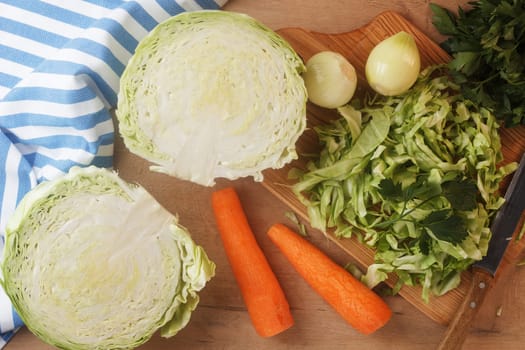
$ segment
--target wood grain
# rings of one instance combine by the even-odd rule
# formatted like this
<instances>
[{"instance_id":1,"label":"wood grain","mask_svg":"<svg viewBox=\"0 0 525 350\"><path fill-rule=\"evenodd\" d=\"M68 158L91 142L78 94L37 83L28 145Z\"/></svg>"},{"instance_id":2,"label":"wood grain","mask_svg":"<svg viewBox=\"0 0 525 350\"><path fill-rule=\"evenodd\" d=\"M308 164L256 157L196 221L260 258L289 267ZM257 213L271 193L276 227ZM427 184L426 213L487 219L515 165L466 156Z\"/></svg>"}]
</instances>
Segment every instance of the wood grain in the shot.
<instances>
[{"instance_id":1,"label":"wood grain","mask_svg":"<svg viewBox=\"0 0 525 350\"><path fill-rule=\"evenodd\" d=\"M414 36L420 52L422 67L434 64L446 63L450 58L439 46L402 16L392 11L386 11L376 17L366 25L351 32L335 34L328 34L313 32L297 28L285 28L278 31L284 38L288 40L297 52L306 60L315 53L324 50L330 50L342 53L354 66L358 72L359 88L358 94L368 89L364 75L364 66L369 53L374 46L382 40L400 31L405 31L410 33ZM421 288L406 286L401 289L399 294L433 320L441 324L448 324L458 309L472 281L472 275L470 271L466 271L462 276L462 282L459 287L440 297L432 297L429 303L425 303L421 297ZM304 168L307 160L300 156L298 160L279 170L269 170L265 172L264 186L271 192L288 205L304 220L309 220L306 210L290 189L291 182L288 178L288 173L293 167ZM298 152L304 154L318 151L318 145L316 136L312 129L316 125L324 123L335 117L335 112L308 104L308 130L299 140L297 144ZM525 128L501 129L502 146L505 162L517 161L525 149ZM341 239L336 237L330 230L326 235L348 253L352 260L364 269L373 262L373 251L359 242L355 239ZM395 278L391 277L387 282L391 287L395 282Z\"/></svg>"}]
</instances>

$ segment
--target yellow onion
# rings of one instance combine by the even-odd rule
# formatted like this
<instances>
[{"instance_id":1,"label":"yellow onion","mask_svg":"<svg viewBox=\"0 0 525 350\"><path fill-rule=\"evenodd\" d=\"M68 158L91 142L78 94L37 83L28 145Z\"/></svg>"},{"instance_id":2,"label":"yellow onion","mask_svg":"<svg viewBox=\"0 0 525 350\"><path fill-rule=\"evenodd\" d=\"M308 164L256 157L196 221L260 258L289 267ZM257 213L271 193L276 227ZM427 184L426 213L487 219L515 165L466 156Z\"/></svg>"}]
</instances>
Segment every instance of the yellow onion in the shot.
<instances>
[{"instance_id":1,"label":"yellow onion","mask_svg":"<svg viewBox=\"0 0 525 350\"><path fill-rule=\"evenodd\" d=\"M378 43L372 50L368 56L365 68L366 79L371 88L378 93L387 96L392 96L401 94L407 91L415 82L420 72L420 57L418 49L414 39L411 34L402 31Z\"/></svg>"},{"instance_id":2,"label":"yellow onion","mask_svg":"<svg viewBox=\"0 0 525 350\"><path fill-rule=\"evenodd\" d=\"M350 101L355 92L357 84L357 78L355 69L351 63L343 56L337 52L329 51L322 51L312 56L306 63L306 71L303 76L309 99L312 103L325 108L336 108L345 104Z\"/></svg>"}]
</instances>

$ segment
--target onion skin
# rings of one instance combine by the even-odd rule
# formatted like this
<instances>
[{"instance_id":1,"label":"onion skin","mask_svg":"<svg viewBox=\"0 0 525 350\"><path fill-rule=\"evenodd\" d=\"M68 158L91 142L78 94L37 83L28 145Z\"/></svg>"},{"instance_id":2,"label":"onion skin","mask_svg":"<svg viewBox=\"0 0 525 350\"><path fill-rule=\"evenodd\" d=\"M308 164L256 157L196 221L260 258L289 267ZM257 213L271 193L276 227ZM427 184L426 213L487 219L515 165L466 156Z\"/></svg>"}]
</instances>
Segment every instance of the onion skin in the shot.
<instances>
[{"instance_id":1,"label":"onion skin","mask_svg":"<svg viewBox=\"0 0 525 350\"><path fill-rule=\"evenodd\" d=\"M349 102L353 96L355 92L357 84L357 78L355 69L351 63L343 56L337 52L329 51L321 51L312 56L306 63L306 72L302 74L304 80L310 102L322 107L332 109L339 107Z\"/></svg>"},{"instance_id":2,"label":"onion skin","mask_svg":"<svg viewBox=\"0 0 525 350\"><path fill-rule=\"evenodd\" d=\"M419 74L421 65L419 52L414 39L411 34L401 31L377 44L372 50L368 56L365 68L365 73L368 83L373 90L382 95L387 96L393 96L401 94L407 91L415 82Z\"/></svg>"}]
</instances>

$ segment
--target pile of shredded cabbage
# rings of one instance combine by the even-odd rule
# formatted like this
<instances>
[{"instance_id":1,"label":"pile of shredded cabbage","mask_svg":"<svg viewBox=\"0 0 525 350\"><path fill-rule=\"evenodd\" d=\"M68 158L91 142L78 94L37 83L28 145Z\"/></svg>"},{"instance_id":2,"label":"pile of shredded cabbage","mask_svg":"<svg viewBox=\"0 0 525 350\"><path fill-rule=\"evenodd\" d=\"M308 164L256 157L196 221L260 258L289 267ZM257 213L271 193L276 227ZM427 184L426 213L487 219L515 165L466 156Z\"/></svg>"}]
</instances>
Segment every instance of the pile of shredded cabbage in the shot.
<instances>
[{"instance_id":1,"label":"pile of shredded cabbage","mask_svg":"<svg viewBox=\"0 0 525 350\"><path fill-rule=\"evenodd\" d=\"M316 129L322 148L319 158L310 162L307 171L300 173L294 191L307 207L312 226L321 230L333 229L338 237L356 236L375 251L375 260L361 279L371 287L386 279L389 272L398 276L395 293L404 285L422 285L422 298L428 302L430 295L441 295L459 285L461 272L485 255L491 235L489 225L492 214L501 206L503 199L498 193L500 181L517 167L515 163L499 166L502 157L498 125L493 114L462 97L457 88L446 76L446 71L434 66L423 71L415 85L405 94L392 97L375 96L365 102L363 107L345 105L344 117Z\"/></svg>"}]
</instances>

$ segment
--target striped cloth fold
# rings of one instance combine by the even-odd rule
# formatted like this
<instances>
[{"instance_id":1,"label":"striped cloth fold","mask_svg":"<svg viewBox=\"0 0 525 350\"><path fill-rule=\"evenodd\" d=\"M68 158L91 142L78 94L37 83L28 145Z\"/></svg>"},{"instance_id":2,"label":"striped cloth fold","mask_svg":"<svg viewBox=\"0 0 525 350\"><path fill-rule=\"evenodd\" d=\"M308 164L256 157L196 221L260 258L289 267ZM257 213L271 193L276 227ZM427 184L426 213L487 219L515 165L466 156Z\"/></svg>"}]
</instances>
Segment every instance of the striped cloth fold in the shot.
<instances>
[{"instance_id":1,"label":"striped cloth fold","mask_svg":"<svg viewBox=\"0 0 525 350\"><path fill-rule=\"evenodd\" d=\"M116 104L120 76L139 41L160 22L180 12L207 9L219 9L228 0L137 0L133 1L115 0L45 0L0 0L0 242L0 251L3 251L6 222L23 196L38 183L65 174L73 165L111 167L112 163L114 131L110 111ZM0 287L0 350L23 324L4 292Z\"/></svg>"}]
</instances>

